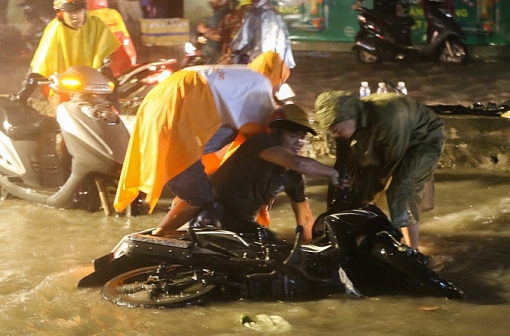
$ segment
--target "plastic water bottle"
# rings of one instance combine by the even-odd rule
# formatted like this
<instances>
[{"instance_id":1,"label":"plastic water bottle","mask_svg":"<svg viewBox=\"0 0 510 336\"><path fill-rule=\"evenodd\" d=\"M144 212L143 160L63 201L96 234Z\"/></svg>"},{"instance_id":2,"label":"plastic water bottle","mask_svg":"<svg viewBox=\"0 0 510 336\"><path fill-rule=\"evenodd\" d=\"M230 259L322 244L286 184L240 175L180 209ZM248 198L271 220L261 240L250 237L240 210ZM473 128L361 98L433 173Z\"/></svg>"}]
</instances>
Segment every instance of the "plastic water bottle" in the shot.
<instances>
[{"instance_id":1,"label":"plastic water bottle","mask_svg":"<svg viewBox=\"0 0 510 336\"><path fill-rule=\"evenodd\" d=\"M407 89L405 85L405 82L401 81L397 83L397 89L399 90L399 94L403 95L407 95L408 93Z\"/></svg>"},{"instance_id":2,"label":"plastic water bottle","mask_svg":"<svg viewBox=\"0 0 510 336\"><path fill-rule=\"evenodd\" d=\"M369 85L367 81L362 81L361 84L359 91L360 98L367 96L371 94L371 91Z\"/></svg>"},{"instance_id":3,"label":"plastic water bottle","mask_svg":"<svg viewBox=\"0 0 510 336\"><path fill-rule=\"evenodd\" d=\"M378 94L388 93L387 92L386 84L383 82L382 82L378 83L377 95Z\"/></svg>"}]
</instances>

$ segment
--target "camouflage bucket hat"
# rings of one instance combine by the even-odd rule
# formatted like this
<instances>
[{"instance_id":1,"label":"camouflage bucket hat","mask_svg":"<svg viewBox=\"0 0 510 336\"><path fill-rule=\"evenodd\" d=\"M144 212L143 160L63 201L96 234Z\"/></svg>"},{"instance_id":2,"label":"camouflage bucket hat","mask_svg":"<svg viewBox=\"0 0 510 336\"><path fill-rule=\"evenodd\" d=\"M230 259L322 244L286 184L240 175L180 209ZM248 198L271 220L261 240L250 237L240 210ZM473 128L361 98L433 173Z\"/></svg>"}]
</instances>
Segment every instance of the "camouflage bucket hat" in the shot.
<instances>
[{"instance_id":1,"label":"camouflage bucket hat","mask_svg":"<svg viewBox=\"0 0 510 336\"><path fill-rule=\"evenodd\" d=\"M358 111L357 107L360 102L358 98L350 92L344 91L332 91L319 94L315 102L315 119L322 129L327 129L331 126L337 123L348 120L357 120L358 116Z\"/></svg>"}]
</instances>

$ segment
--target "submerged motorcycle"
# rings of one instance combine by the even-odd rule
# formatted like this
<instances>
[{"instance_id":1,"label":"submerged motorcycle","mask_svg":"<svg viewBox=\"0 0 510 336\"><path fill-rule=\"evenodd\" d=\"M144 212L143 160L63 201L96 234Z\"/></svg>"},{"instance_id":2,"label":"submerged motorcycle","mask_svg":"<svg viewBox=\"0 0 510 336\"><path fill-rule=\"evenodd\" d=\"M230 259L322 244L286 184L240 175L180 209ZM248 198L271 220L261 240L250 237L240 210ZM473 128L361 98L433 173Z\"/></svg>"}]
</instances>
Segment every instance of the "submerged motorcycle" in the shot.
<instances>
[{"instance_id":1,"label":"submerged motorcycle","mask_svg":"<svg viewBox=\"0 0 510 336\"><path fill-rule=\"evenodd\" d=\"M48 78L34 79L32 85L48 84L55 92L69 95L70 100L62 103L57 107L56 118L41 113L25 103L5 97L0 98L0 187L2 199L13 196L57 208L83 208L93 212L102 209L108 215L114 212L112 204L129 139L129 134L112 104L106 98L113 90L113 83L101 74L98 70L85 66L72 66L62 73L53 75Z\"/></svg>"},{"instance_id":2,"label":"submerged motorcycle","mask_svg":"<svg viewBox=\"0 0 510 336\"><path fill-rule=\"evenodd\" d=\"M373 288L380 288L384 279L401 289L403 284L419 293L430 295L437 295L460 300L466 296L461 289L441 277L427 266L428 258L400 243L401 235L391 224L383 212L373 205L361 205L350 210L336 211L320 215L314 226L312 243L302 245L302 228L298 225L293 243L276 239L268 234L268 228L259 228L258 234L243 234L216 228L195 228L191 225L185 230L181 230L164 237L151 235L152 229L131 234L124 237L111 252L94 261L94 272L80 280L78 287L89 287L102 286L102 296L118 305L130 307L164 307L173 308L205 303L214 299L218 300L246 298L255 300L296 299L307 297L321 297L343 290L347 293L362 297L358 287L365 282L371 283Z\"/></svg>"},{"instance_id":3,"label":"submerged motorcycle","mask_svg":"<svg viewBox=\"0 0 510 336\"><path fill-rule=\"evenodd\" d=\"M444 0L425 0L430 11L427 16L429 33L428 42L421 47L412 46L411 37L411 32L416 20L409 16L398 16L394 14L383 13L379 10L366 8L362 6L358 8L358 22L360 29L355 38L356 42L353 49L359 62L369 64L384 61L407 59L417 59L434 60L453 63L463 63L467 58L466 48L462 41L466 37L461 28L446 8Z\"/></svg>"}]
</instances>

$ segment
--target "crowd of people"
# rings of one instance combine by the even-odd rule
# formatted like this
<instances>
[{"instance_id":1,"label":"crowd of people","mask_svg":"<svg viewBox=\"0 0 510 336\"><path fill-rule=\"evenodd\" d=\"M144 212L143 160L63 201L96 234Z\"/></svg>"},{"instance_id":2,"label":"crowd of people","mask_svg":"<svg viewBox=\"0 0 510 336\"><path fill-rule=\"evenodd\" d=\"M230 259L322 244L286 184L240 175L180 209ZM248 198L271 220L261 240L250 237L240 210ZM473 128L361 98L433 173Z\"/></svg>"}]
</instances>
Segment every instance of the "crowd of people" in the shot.
<instances>
[{"instance_id":1,"label":"crowd of people","mask_svg":"<svg viewBox=\"0 0 510 336\"><path fill-rule=\"evenodd\" d=\"M150 91L139 108L123 167L115 202L116 210L122 211L143 192L152 212L166 186L175 196L171 209L153 231L153 235L164 235L201 216L193 225L215 225L242 232L255 232L259 226L268 224L267 212L276 196L283 191L288 195L297 224L304 228L304 240L312 240L313 215L306 197L305 174L327 177L331 190L348 190L353 193L352 204L373 203L378 193L386 190L391 220L394 226L402 230L406 244L415 249L419 248L420 201L425 183L432 178L444 145L443 125L433 111L408 97L396 94L374 95L361 99L351 93L339 91L323 92L316 99L315 117L320 127L329 132L337 139L336 167L328 167L317 160L299 155L305 135L316 132L307 112L295 104L278 104L273 96L286 81L295 64L285 23L267 0L240 0L233 11L226 0L209 0L214 14L199 27L210 41L210 57L220 64L191 67L177 71ZM76 64L100 67L104 59L124 50L120 41L100 18L91 14L90 1L82 0L54 0L55 17L49 24L31 63L27 79L17 98L22 104L26 99L30 78L49 75ZM117 1L120 10L126 15L140 15L138 1ZM356 173L348 176L344 172L346 166L358 166ZM247 63L242 67L231 63Z\"/></svg>"}]
</instances>

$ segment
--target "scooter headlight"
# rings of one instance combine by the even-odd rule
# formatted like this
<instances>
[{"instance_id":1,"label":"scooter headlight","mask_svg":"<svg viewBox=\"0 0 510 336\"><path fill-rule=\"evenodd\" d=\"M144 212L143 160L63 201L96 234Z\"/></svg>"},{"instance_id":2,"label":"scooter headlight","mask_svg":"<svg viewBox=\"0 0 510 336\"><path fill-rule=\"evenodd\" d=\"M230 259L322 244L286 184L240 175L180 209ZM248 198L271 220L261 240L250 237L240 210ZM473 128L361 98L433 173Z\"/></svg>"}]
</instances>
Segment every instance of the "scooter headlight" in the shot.
<instances>
[{"instance_id":1,"label":"scooter headlight","mask_svg":"<svg viewBox=\"0 0 510 336\"><path fill-rule=\"evenodd\" d=\"M188 42L186 42L184 47L185 49L185 53L189 55L194 55L196 50L192 43Z\"/></svg>"},{"instance_id":2,"label":"scooter headlight","mask_svg":"<svg viewBox=\"0 0 510 336\"><path fill-rule=\"evenodd\" d=\"M93 105L91 104L81 104L80 107L82 112L88 117L94 121L97 122L109 125L116 125L120 123L120 119L119 115L113 106L114 105L108 104Z\"/></svg>"}]
</instances>

